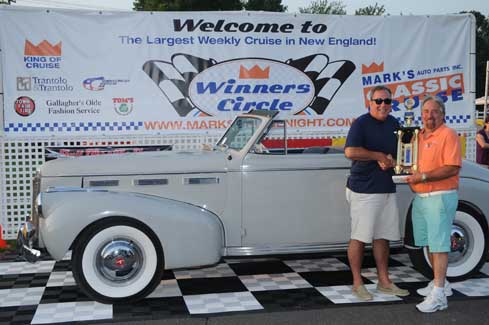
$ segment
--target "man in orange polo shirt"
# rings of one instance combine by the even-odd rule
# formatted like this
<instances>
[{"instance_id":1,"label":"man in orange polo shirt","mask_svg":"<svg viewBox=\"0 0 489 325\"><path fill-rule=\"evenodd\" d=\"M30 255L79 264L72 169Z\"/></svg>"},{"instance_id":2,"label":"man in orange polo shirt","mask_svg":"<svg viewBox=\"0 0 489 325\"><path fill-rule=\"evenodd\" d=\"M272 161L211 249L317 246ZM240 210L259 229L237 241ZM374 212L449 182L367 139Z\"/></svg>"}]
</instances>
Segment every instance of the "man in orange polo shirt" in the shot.
<instances>
[{"instance_id":1,"label":"man in orange polo shirt","mask_svg":"<svg viewBox=\"0 0 489 325\"><path fill-rule=\"evenodd\" d=\"M462 163L460 142L457 133L445 125L444 121L445 115L445 105L439 97L432 97L428 96L423 101L421 110L423 125L419 138L419 149L418 156L419 170L406 179L416 195L413 203L412 216L414 237L416 246L427 246L434 275L434 280L429 283L427 287L417 290L419 294L426 296L423 302L416 306L420 312L433 312L447 308L447 295L451 295L452 291L446 279L448 263L448 252L450 252L450 240L452 225L455 216L458 203L458 196L457 192L459 181L459 171Z\"/></svg>"}]
</instances>

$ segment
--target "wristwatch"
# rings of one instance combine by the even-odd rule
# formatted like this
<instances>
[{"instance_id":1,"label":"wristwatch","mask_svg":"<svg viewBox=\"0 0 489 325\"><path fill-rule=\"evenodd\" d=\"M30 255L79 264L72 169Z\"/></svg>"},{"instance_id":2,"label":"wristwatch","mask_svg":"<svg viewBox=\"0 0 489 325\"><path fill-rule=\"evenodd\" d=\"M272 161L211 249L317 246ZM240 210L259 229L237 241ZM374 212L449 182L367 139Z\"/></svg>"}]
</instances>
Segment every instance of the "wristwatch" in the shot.
<instances>
[{"instance_id":1,"label":"wristwatch","mask_svg":"<svg viewBox=\"0 0 489 325\"><path fill-rule=\"evenodd\" d=\"M423 183L427 181L427 177L426 173L422 173L421 176L421 182L423 182Z\"/></svg>"}]
</instances>

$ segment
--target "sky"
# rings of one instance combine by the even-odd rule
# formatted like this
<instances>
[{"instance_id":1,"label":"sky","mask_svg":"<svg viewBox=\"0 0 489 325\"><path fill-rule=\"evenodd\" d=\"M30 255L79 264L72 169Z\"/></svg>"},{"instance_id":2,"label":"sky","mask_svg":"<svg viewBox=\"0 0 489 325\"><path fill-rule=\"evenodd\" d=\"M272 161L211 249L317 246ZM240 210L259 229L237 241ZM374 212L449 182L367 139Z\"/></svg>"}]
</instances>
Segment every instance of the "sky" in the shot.
<instances>
[{"instance_id":1,"label":"sky","mask_svg":"<svg viewBox=\"0 0 489 325\"><path fill-rule=\"evenodd\" d=\"M447 14L473 10L479 11L489 17L489 0L411 0L407 1L395 0L378 0L377 2L384 5L386 9L386 13L393 15L398 15L402 13L404 15L422 15ZM106 10L132 10L133 0L16 0L15 5L38 6L56 8L83 9ZM355 9L375 4L376 0L342 0L341 2L346 5L347 14L354 14ZM288 6L288 12L298 12L299 7L307 7L313 0L282 0L283 4Z\"/></svg>"}]
</instances>

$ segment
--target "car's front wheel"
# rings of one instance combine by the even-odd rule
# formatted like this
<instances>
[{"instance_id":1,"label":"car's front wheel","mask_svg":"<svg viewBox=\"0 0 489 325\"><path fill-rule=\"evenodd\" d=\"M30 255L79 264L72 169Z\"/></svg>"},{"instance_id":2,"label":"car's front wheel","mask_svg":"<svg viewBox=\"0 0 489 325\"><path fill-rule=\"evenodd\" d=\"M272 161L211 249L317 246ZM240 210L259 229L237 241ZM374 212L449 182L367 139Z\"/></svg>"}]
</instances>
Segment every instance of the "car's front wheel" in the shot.
<instances>
[{"instance_id":1,"label":"car's front wheel","mask_svg":"<svg viewBox=\"0 0 489 325\"><path fill-rule=\"evenodd\" d=\"M454 281L458 281L466 279L478 271L486 261L488 249L488 229L487 224L481 215L472 208L460 202L457 210L455 219L453 223L451 235L451 250L448 256L448 266L447 275L449 280ZM415 268L428 278L433 278L433 272L428 257L427 248L422 249L409 249L410 258Z\"/></svg>"},{"instance_id":2,"label":"car's front wheel","mask_svg":"<svg viewBox=\"0 0 489 325\"><path fill-rule=\"evenodd\" d=\"M107 303L130 302L141 299L154 290L160 281L163 271L163 250L157 237L149 227L137 221L127 218L108 218L89 226L78 238L73 248L72 259L73 275L78 284L85 293L96 301Z\"/></svg>"}]
</instances>

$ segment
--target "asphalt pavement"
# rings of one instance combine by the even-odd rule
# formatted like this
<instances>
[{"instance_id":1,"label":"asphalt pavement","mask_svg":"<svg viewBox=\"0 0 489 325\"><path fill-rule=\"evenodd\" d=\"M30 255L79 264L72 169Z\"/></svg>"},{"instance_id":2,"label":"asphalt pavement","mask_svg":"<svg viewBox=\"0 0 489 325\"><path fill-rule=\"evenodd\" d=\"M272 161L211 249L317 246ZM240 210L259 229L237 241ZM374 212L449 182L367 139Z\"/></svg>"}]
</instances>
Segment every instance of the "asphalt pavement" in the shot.
<instances>
[{"instance_id":1,"label":"asphalt pavement","mask_svg":"<svg viewBox=\"0 0 489 325\"><path fill-rule=\"evenodd\" d=\"M205 317L192 316L188 317L152 320L121 322L115 324L147 325L217 325L230 324L237 325L254 324L272 325L321 324L374 324L378 325L417 324L489 324L489 298L466 298L462 300L450 301L448 309L430 314L424 314L417 311L414 304L375 304L359 306L346 305L343 307L284 312L254 312L234 314L216 315ZM113 324L115 323L97 323L101 324Z\"/></svg>"}]
</instances>

